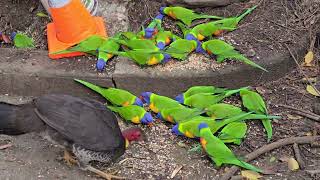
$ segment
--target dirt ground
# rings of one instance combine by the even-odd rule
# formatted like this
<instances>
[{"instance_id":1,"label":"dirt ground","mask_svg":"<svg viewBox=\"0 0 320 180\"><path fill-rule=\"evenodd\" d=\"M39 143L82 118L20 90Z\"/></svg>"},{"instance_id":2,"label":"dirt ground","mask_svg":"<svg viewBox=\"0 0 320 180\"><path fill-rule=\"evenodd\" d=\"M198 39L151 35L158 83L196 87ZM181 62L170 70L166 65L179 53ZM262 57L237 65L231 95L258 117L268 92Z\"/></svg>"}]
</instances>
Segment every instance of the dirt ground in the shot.
<instances>
[{"instance_id":1,"label":"dirt ground","mask_svg":"<svg viewBox=\"0 0 320 180\"><path fill-rule=\"evenodd\" d=\"M170 131L172 125L158 122L152 127L141 126L149 139L145 142L133 143L117 163L105 168L109 172L114 172L118 175L133 179L169 179L175 169L182 166L182 168L173 179L218 179L229 166L215 167L205 154L191 153L187 151L196 143L189 139L172 135ZM284 42L291 45L299 42L299 37L308 32L310 25L318 22L310 15L317 6L303 6L302 1L283 1L270 0L261 2L260 6L256 11L242 22L240 29L224 36L226 40L233 42L241 52L250 52L254 60L272 53L280 52L285 50ZM94 175L81 171L76 166L68 167L60 158L63 152L58 147L44 140L36 134L28 134L16 137L0 136L0 146L11 142L12 147L0 150L0 179L96 179ZM297 69L290 73L285 77L275 81L255 87L263 96L267 102L270 114L279 115L283 118L273 122L274 134L272 142L288 137L309 135L320 125L305 117L297 116L294 112L279 106L279 104L284 104L310 111L313 103L320 100L306 92L306 83L301 72ZM0 32L11 32L17 29L36 37L37 48L46 49L44 24L49 20L35 16L36 12L44 11L37 1L31 0L21 1L5 0L0 2ZM285 157L294 157L292 146L286 146L267 153L252 161L254 165L274 171L274 174L264 175L262 179L320 179L320 174L313 175L304 170L290 171L286 162L281 160ZM267 144L265 133L260 122L250 122L246 138L240 146L230 146L238 156L242 157L260 147ZM134 31L147 19L154 16L161 4L157 1L133 1L129 9L129 18ZM300 145L300 150L306 165L306 170L320 170L320 148L307 145ZM248 3L237 3L224 8L210 9L198 9L197 11L212 14L229 16L238 14L256 2L252 1ZM317 81L319 85L319 52L315 50L316 54L315 58L316 62L314 66L309 68L303 68L303 72L309 77L318 77ZM3 95L0 100L22 103L25 99L15 99ZM120 121L122 129L133 125L124 124ZM165 27L169 27L170 21L167 17ZM311 7L305 10L301 7Z\"/></svg>"}]
</instances>

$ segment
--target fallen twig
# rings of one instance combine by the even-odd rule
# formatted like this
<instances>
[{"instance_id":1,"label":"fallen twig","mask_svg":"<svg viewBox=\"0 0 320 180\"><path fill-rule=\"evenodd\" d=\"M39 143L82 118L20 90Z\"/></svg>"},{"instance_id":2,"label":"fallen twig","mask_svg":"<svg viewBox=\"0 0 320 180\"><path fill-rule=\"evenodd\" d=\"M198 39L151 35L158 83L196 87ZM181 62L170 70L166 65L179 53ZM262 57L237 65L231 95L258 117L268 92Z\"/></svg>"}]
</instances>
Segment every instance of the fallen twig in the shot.
<instances>
[{"instance_id":1,"label":"fallen twig","mask_svg":"<svg viewBox=\"0 0 320 180\"><path fill-rule=\"evenodd\" d=\"M320 140L320 136L305 136L303 137L294 137L286 138L279 140L276 142L263 146L256 150L250 153L245 156L246 162L252 161L253 160L263 154L277 148L291 144L295 143L300 144L308 144L318 140ZM237 166L233 166L218 180L229 180L239 169L239 167Z\"/></svg>"},{"instance_id":2,"label":"fallen twig","mask_svg":"<svg viewBox=\"0 0 320 180\"><path fill-rule=\"evenodd\" d=\"M311 112L310 112L300 109L290 106L281 104L278 105L278 106L293 110L296 111L293 113L295 113L302 116L306 117L313 120L317 122L320 122L320 116Z\"/></svg>"},{"instance_id":3,"label":"fallen twig","mask_svg":"<svg viewBox=\"0 0 320 180\"><path fill-rule=\"evenodd\" d=\"M320 169L316 169L318 170L306 170L306 172L312 175L317 174L319 174L320 173Z\"/></svg>"},{"instance_id":4,"label":"fallen twig","mask_svg":"<svg viewBox=\"0 0 320 180\"><path fill-rule=\"evenodd\" d=\"M296 158L300 168L303 169L305 168L305 162L304 162L302 157L300 151L299 147L297 143L294 143L293 146L294 151L295 155Z\"/></svg>"},{"instance_id":5,"label":"fallen twig","mask_svg":"<svg viewBox=\"0 0 320 180\"><path fill-rule=\"evenodd\" d=\"M183 167L183 165L181 165L177 167L172 173L170 177L172 180L176 175Z\"/></svg>"}]
</instances>

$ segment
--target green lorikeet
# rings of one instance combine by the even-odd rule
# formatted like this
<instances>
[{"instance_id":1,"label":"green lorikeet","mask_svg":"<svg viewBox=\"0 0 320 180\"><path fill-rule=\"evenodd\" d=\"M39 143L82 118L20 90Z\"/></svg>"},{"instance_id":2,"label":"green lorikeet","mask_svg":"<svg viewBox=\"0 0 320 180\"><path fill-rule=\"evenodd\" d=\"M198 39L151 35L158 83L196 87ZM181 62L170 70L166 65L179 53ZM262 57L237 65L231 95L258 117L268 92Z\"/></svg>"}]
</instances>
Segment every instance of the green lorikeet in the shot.
<instances>
[{"instance_id":1,"label":"green lorikeet","mask_svg":"<svg viewBox=\"0 0 320 180\"><path fill-rule=\"evenodd\" d=\"M227 90L222 93L218 94L206 93L201 93L195 94L189 97L182 99L185 101L179 101L179 102L188 106L200 109L205 109L212 105L220 102L227 97L228 97L236 93L240 92L241 89L246 89L246 87L242 88L233 90Z\"/></svg>"},{"instance_id":2,"label":"green lorikeet","mask_svg":"<svg viewBox=\"0 0 320 180\"><path fill-rule=\"evenodd\" d=\"M236 29L239 23L244 17L252 12L257 6L253 6L253 7L247 10L242 14L240 16L234 17L225 18L221 20L218 20L211 23L213 24L222 26L226 28L229 28L224 30L231 31L232 31Z\"/></svg>"},{"instance_id":3,"label":"green lorikeet","mask_svg":"<svg viewBox=\"0 0 320 180\"><path fill-rule=\"evenodd\" d=\"M213 39L215 40L210 40L203 43L202 44L202 49L206 51L209 55L215 55L216 57L217 62L220 63L224 61L226 59L231 59L238 60L254 67L262 70L268 72L266 69L255 63L241 54L237 51L236 51L234 47L227 43L223 41L218 39Z\"/></svg>"},{"instance_id":4,"label":"green lorikeet","mask_svg":"<svg viewBox=\"0 0 320 180\"><path fill-rule=\"evenodd\" d=\"M17 33L15 32L11 34L10 38L13 42L15 47L20 48L31 48L35 47L34 44L34 40L26 35L21 33Z\"/></svg>"},{"instance_id":5,"label":"green lorikeet","mask_svg":"<svg viewBox=\"0 0 320 180\"><path fill-rule=\"evenodd\" d=\"M242 111L242 109L238 107L228 104L222 103L218 103L213 105L212 105L207 108L206 109L206 114L211 117L215 119L223 119L232 117L247 112ZM252 114L246 117L248 118L245 119L279 119L282 117L278 116L269 116L262 114Z\"/></svg>"},{"instance_id":6,"label":"green lorikeet","mask_svg":"<svg viewBox=\"0 0 320 180\"><path fill-rule=\"evenodd\" d=\"M267 109L264 101L262 97L257 93L253 91L246 89L246 90L244 89L240 91L240 95L242 99L242 102L245 108L246 108L250 111L254 112L258 114L267 115ZM262 119L262 121L263 125L266 130L267 134L268 142L271 140L272 136L272 127L271 120L268 118L264 119Z\"/></svg>"},{"instance_id":7,"label":"green lorikeet","mask_svg":"<svg viewBox=\"0 0 320 180\"><path fill-rule=\"evenodd\" d=\"M194 138L199 137L199 132L198 128L197 128L200 123L204 122L208 124L211 130L212 134L216 133L219 129L230 123L234 122L238 122L244 120L247 116L251 114L251 112L243 114L226 119L222 120L216 120L209 117L199 116L195 116L195 117L177 124L172 128L172 132L177 135L183 135L189 138Z\"/></svg>"},{"instance_id":8,"label":"green lorikeet","mask_svg":"<svg viewBox=\"0 0 320 180\"><path fill-rule=\"evenodd\" d=\"M227 124L220 132L218 136L218 138L224 142L225 143L233 143L237 145L240 145L245 135L247 130L247 126L245 122L232 122L234 123Z\"/></svg>"},{"instance_id":9,"label":"green lorikeet","mask_svg":"<svg viewBox=\"0 0 320 180\"><path fill-rule=\"evenodd\" d=\"M198 116L205 112L200 110L199 109L183 107L175 107L173 108L167 108L162 110L158 113L156 117L162 120L169 121L167 122L174 123L179 123L190 119L196 116Z\"/></svg>"},{"instance_id":10,"label":"green lorikeet","mask_svg":"<svg viewBox=\"0 0 320 180\"><path fill-rule=\"evenodd\" d=\"M149 124L153 122L153 118L151 114L144 109L143 107L135 105L131 105L122 107L114 106L107 106L107 108L108 108L114 112L118 113L121 117L127 121L137 124L141 123L145 124Z\"/></svg>"},{"instance_id":11,"label":"green lorikeet","mask_svg":"<svg viewBox=\"0 0 320 180\"><path fill-rule=\"evenodd\" d=\"M224 19L221 17L208 15L200 14L195 13L193 10L182 7L161 7L160 9L160 13L164 14L162 15L167 15L176 20L180 20L181 21L185 24L189 26L190 26L193 20L204 18L217 19Z\"/></svg>"},{"instance_id":12,"label":"green lorikeet","mask_svg":"<svg viewBox=\"0 0 320 180\"><path fill-rule=\"evenodd\" d=\"M173 42L165 49L165 53L170 55L172 57L181 60L185 60L189 54L195 50L197 46L197 42L193 40L179 39Z\"/></svg>"},{"instance_id":13,"label":"green lorikeet","mask_svg":"<svg viewBox=\"0 0 320 180\"><path fill-rule=\"evenodd\" d=\"M204 123L200 123L198 126L200 133L200 142L203 148L207 153L214 163L219 167L223 164L231 164L235 165L257 172L262 172L262 170L252 165L238 159L237 158L234 154L223 142L223 141L213 135L208 124Z\"/></svg>"},{"instance_id":14,"label":"green lorikeet","mask_svg":"<svg viewBox=\"0 0 320 180\"><path fill-rule=\"evenodd\" d=\"M164 109L179 107L183 107L180 103L168 97L158 95L154 93L148 92L143 92L141 95L141 97L145 103L146 102L149 106L149 107L154 113L158 113Z\"/></svg>"},{"instance_id":15,"label":"green lorikeet","mask_svg":"<svg viewBox=\"0 0 320 180\"><path fill-rule=\"evenodd\" d=\"M183 33L185 38L189 36L187 35L191 35L196 38L200 41L204 40L205 38L210 37L213 35L218 35L224 30L233 30L232 28L226 27L225 27L221 24L214 24L213 22L209 22L209 23L200 24L190 29L188 27L181 23L177 23Z\"/></svg>"},{"instance_id":16,"label":"green lorikeet","mask_svg":"<svg viewBox=\"0 0 320 180\"><path fill-rule=\"evenodd\" d=\"M105 52L108 51L118 51L120 48L120 44L117 43L114 39L110 38L109 38L101 44L98 49L98 59L96 65L97 70L99 71L103 71L104 67L105 68L107 61L113 57L114 55L110 53ZM120 36L120 34L119 34L114 38L119 38Z\"/></svg>"},{"instance_id":17,"label":"green lorikeet","mask_svg":"<svg viewBox=\"0 0 320 180\"><path fill-rule=\"evenodd\" d=\"M119 106L123 106L134 105L143 106L143 103L140 98L137 97L129 92L125 90L114 88L103 88L88 82L82 80L76 79L75 80L75 81L80 83L85 86L98 93L108 100L110 102L115 105Z\"/></svg>"},{"instance_id":18,"label":"green lorikeet","mask_svg":"<svg viewBox=\"0 0 320 180\"><path fill-rule=\"evenodd\" d=\"M183 103L185 98L187 98L195 94L204 93L218 94L222 93L228 89L224 88L220 88L212 86L193 86L183 93L182 93L175 97L175 101L176 100L181 103Z\"/></svg>"}]
</instances>

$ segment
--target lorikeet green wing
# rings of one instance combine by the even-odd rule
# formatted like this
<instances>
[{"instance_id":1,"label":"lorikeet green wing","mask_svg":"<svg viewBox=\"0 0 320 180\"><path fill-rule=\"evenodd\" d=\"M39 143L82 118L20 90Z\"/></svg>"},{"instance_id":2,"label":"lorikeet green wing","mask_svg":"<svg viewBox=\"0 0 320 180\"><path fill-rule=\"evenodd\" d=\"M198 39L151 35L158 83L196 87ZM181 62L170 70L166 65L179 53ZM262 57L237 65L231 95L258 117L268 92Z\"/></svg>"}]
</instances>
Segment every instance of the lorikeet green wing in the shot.
<instances>
[{"instance_id":1,"label":"lorikeet green wing","mask_svg":"<svg viewBox=\"0 0 320 180\"><path fill-rule=\"evenodd\" d=\"M165 96L162 96L152 93L150 97L150 102L149 106L152 111L156 113L157 113L164 109L168 108L183 107L183 106L173 99L170 98Z\"/></svg>"},{"instance_id":2,"label":"lorikeet green wing","mask_svg":"<svg viewBox=\"0 0 320 180\"><path fill-rule=\"evenodd\" d=\"M187 98L185 98L183 104L196 108L203 109L205 109L209 107L214 104L221 102L224 98L228 97L236 93L240 92L241 89L247 89L245 88L247 87L233 90L227 90L220 94L212 95L214 94L208 93L201 93L195 94Z\"/></svg>"},{"instance_id":3,"label":"lorikeet green wing","mask_svg":"<svg viewBox=\"0 0 320 180\"><path fill-rule=\"evenodd\" d=\"M267 109L265 103L263 99L258 93L249 90L245 90L245 89L240 91L240 97L241 95L243 105L250 111L254 112L258 114L262 114L267 115ZM266 130L268 139L268 141L270 141L272 137L272 124L270 119L262 119L262 121L263 125Z\"/></svg>"},{"instance_id":4,"label":"lorikeet green wing","mask_svg":"<svg viewBox=\"0 0 320 180\"><path fill-rule=\"evenodd\" d=\"M113 111L118 113L124 120L137 124L141 123L146 124L152 123L153 121L153 119L150 113L146 112L144 108L140 106L133 105L129 105L129 106L122 107L112 106L108 106L106 107Z\"/></svg>"},{"instance_id":5,"label":"lorikeet green wing","mask_svg":"<svg viewBox=\"0 0 320 180\"><path fill-rule=\"evenodd\" d=\"M103 37L98 35L93 35L82 41L76 45L67 49L67 50L60 51L52 53L53 54L58 54L74 52L80 52L89 53L95 55L97 55L97 50L106 40L107 39Z\"/></svg>"},{"instance_id":6,"label":"lorikeet green wing","mask_svg":"<svg viewBox=\"0 0 320 180\"><path fill-rule=\"evenodd\" d=\"M189 26L190 26L193 20L204 18L217 19L224 19L222 18L223 17L200 14L195 13L193 10L182 7L181 7L175 6L177 7L161 7L160 10L161 13L169 16L174 19L182 21L185 24Z\"/></svg>"},{"instance_id":7,"label":"lorikeet green wing","mask_svg":"<svg viewBox=\"0 0 320 180\"><path fill-rule=\"evenodd\" d=\"M172 42L168 48L166 48L165 53L169 54L170 56L179 60L185 60L190 53L194 51L197 46L197 42L193 40L179 39L173 42Z\"/></svg>"},{"instance_id":8,"label":"lorikeet green wing","mask_svg":"<svg viewBox=\"0 0 320 180\"><path fill-rule=\"evenodd\" d=\"M228 89L224 88L220 88L212 86L193 86L183 93L178 95L175 99L176 100L181 103L183 103L185 98L187 98L195 94L204 93L218 94L222 93Z\"/></svg>"},{"instance_id":9,"label":"lorikeet green wing","mask_svg":"<svg viewBox=\"0 0 320 180\"><path fill-rule=\"evenodd\" d=\"M198 116L205 112L198 109L192 108L182 107L178 106L180 107L168 108L164 109L160 111L157 115L157 118L173 123L178 123L186 121L196 116Z\"/></svg>"},{"instance_id":10,"label":"lorikeet green wing","mask_svg":"<svg viewBox=\"0 0 320 180\"><path fill-rule=\"evenodd\" d=\"M223 164L231 164L239 166L256 172L262 172L262 170L254 166L243 161L240 161L235 155L223 142L223 141L213 135L207 123L202 123L197 127L199 127L200 135L200 142L203 148L207 153L209 156L215 163L218 167L222 165Z\"/></svg>"},{"instance_id":11,"label":"lorikeet green wing","mask_svg":"<svg viewBox=\"0 0 320 180\"><path fill-rule=\"evenodd\" d=\"M82 80L76 79L74 80L77 82L78 82L83 85L98 93L108 100L110 102L115 105L122 106L134 105L143 106L143 104L141 100L139 98L127 91L122 89L112 88L103 88L88 82Z\"/></svg>"},{"instance_id":12,"label":"lorikeet green wing","mask_svg":"<svg viewBox=\"0 0 320 180\"><path fill-rule=\"evenodd\" d=\"M206 113L207 115L216 119L222 119L232 117L241 114L243 112L241 108L228 104L222 103L219 103L212 105L207 108L206 109Z\"/></svg>"},{"instance_id":13,"label":"lorikeet green wing","mask_svg":"<svg viewBox=\"0 0 320 180\"><path fill-rule=\"evenodd\" d=\"M217 137L225 143L233 143L239 145L240 145L242 140L246 134L247 128L247 126L245 122L232 122L234 123L227 124L221 131Z\"/></svg>"}]
</instances>

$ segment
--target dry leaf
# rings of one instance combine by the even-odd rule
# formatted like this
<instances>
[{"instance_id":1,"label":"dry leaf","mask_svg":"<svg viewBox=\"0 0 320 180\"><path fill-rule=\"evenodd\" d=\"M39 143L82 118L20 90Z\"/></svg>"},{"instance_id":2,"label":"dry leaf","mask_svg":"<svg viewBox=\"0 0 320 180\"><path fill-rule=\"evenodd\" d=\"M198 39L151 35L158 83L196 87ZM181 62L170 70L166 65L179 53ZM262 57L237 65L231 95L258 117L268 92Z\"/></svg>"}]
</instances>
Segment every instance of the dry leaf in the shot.
<instances>
[{"instance_id":1,"label":"dry leaf","mask_svg":"<svg viewBox=\"0 0 320 180\"><path fill-rule=\"evenodd\" d=\"M288 161L288 168L292 171L294 171L299 169L299 165L297 161L293 158L289 158Z\"/></svg>"},{"instance_id":2,"label":"dry leaf","mask_svg":"<svg viewBox=\"0 0 320 180\"><path fill-rule=\"evenodd\" d=\"M303 117L296 115L287 114L288 119L293 120L303 119L301 118Z\"/></svg>"},{"instance_id":3,"label":"dry leaf","mask_svg":"<svg viewBox=\"0 0 320 180\"><path fill-rule=\"evenodd\" d=\"M320 95L313 86L309 85L307 85L307 89L306 87L307 92L315 96L319 97Z\"/></svg>"},{"instance_id":4,"label":"dry leaf","mask_svg":"<svg viewBox=\"0 0 320 180\"><path fill-rule=\"evenodd\" d=\"M247 179L252 180L257 180L262 177L259 173L249 170L244 170L242 171L241 172L241 176Z\"/></svg>"},{"instance_id":5,"label":"dry leaf","mask_svg":"<svg viewBox=\"0 0 320 180\"><path fill-rule=\"evenodd\" d=\"M177 167L172 173L170 177L171 179L175 177L177 173L181 170L183 166L181 165Z\"/></svg>"},{"instance_id":6,"label":"dry leaf","mask_svg":"<svg viewBox=\"0 0 320 180\"><path fill-rule=\"evenodd\" d=\"M309 83L309 80L312 84L313 83L317 82L317 77L313 77L309 78L302 78L302 81L305 83Z\"/></svg>"},{"instance_id":7,"label":"dry leaf","mask_svg":"<svg viewBox=\"0 0 320 180\"><path fill-rule=\"evenodd\" d=\"M312 51L307 51L309 52L305 55L304 60L304 66L308 66L308 67L312 66L311 62L313 61L314 57L314 55Z\"/></svg>"},{"instance_id":8,"label":"dry leaf","mask_svg":"<svg viewBox=\"0 0 320 180\"><path fill-rule=\"evenodd\" d=\"M8 148L12 146L13 145L9 143L9 144L2 145L0 146L0 150L3 150Z\"/></svg>"}]
</instances>

